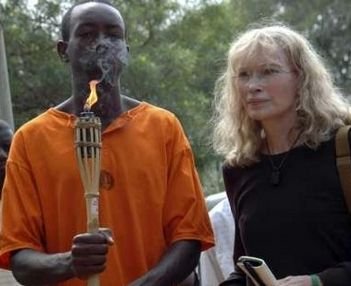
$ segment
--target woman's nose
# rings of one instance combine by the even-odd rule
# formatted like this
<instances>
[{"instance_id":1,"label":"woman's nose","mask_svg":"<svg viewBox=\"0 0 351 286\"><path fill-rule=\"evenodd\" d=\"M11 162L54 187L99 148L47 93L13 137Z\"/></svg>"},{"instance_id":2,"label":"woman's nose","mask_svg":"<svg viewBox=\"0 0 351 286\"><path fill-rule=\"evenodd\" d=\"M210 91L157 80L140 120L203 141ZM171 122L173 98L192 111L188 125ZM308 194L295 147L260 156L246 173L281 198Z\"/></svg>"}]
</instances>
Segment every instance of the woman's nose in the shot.
<instances>
[{"instance_id":1,"label":"woman's nose","mask_svg":"<svg viewBox=\"0 0 351 286\"><path fill-rule=\"evenodd\" d=\"M262 89L262 78L257 74L255 73L251 75L247 82L247 88L251 91L263 90Z\"/></svg>"}]
</instances>

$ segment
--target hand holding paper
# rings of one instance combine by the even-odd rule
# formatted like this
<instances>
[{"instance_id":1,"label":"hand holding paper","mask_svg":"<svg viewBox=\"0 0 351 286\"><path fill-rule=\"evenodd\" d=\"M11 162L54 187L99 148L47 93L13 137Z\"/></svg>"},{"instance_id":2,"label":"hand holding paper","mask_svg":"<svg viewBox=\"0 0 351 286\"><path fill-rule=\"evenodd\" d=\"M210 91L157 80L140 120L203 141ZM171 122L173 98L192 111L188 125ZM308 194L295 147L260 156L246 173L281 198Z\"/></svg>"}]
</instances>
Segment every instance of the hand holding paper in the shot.
<instances>
[{"instance_id":1,"label":"hand holding paper","mask_svg":"<svg viewBox=\"0 0 351 286\"><path fill-rule=\"evenodd\" d=\"M237 264L240 269L251 279L255 286L278 286L278 282L264 261L264 260L256 257L246 256L241 256L238 260Z\"/></svg>"}]
</instances>

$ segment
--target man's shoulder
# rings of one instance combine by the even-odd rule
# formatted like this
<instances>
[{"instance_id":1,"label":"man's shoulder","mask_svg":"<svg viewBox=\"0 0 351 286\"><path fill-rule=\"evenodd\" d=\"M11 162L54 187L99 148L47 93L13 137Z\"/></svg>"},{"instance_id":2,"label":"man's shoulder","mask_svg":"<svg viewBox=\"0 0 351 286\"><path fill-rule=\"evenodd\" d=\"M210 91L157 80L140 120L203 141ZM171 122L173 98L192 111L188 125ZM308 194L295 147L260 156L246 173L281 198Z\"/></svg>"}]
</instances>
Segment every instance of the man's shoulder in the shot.
<instances>
[{"instance_id":1,"label":"man's shoulder","mask_svg":"<svg viewBox=\"0 0 351 286\"><path fill-rule=\"evenodd\" d=\"M177 117L173 112L169 110L155 105L144 101L140 102L139 106L136 108L139 109L139 114L141 114L151 120L155 120L160 122L161 123L177 122L179 121Z\"/></svg>"},{"instance_id":2,"label":"man's shoulder","mask_svg":"<svg viewBox=\"0 0 351 286\"><path fill-rule=\"evenodd\" d=\"M144 102L147 106L150 111L151 112L157 115L164 116L168 116L175 117L175 114L171 111L167 109L147 102Z\"/></svg>"},{"instance_id":3,"label":"man's shoulder","mask_svg":"<svg viewBox=\"0 0 351 286\"><path fill-rule=\"evenodd\" d=\"M54 125L60 122L63 124L67 125L67 120L69 119L69 115L66 116L68 118L64 118L65 116L59 116L59 112L52 108L50 108L33 118L26 122L17 129L16 133L29 134L33 136L37 133L40 133L48 129L53 129Z\"/></svg>"},{"instance_id":4,"label":"man's shoulder","mask_svg":"<svg viewBox=\"0 0 351 286\"><path fill-rule=\"evenodd\" d=\"M50 110L47 110L43 112L30 119L18 128L18 131L22 130L21 131L29 129L36 128L43 124L43 122L47 121L49 119L50 115Z\"/></svg>"}]
</instances>

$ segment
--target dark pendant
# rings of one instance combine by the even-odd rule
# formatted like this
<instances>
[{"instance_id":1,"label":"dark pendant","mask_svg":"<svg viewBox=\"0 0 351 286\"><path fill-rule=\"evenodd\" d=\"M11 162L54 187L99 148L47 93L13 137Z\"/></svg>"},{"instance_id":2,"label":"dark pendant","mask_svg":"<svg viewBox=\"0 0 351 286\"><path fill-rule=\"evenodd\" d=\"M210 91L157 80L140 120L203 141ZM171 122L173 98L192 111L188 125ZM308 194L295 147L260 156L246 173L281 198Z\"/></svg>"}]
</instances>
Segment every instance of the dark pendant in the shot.
<instances>
[{"instance_id":1,"label":"dark pendant","mask_svg":"<svg viewBox=\"0 0 351 286\"><path fill-rule=\"evenodd\" d=\"M280 171L278 170L273 170L271 174L271 176L270 181L272 185L277 186L279 184L280 180Z\"/></svg>"}]
</instances>

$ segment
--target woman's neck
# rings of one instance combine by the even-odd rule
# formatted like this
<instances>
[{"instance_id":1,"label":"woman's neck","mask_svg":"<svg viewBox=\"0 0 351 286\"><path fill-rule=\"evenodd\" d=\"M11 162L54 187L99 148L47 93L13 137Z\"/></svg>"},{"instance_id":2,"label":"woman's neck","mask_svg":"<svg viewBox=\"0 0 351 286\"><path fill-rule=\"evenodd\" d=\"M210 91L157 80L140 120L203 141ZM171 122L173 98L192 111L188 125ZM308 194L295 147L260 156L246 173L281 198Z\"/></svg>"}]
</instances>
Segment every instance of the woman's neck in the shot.
<instances>
[{"instance_id":1,"label":"woman's neck","mask_svg":"<svg viewBox=\"0 0 351 286\"><path fill-rule=\"evenodd\" d=\"M297 145L299 145L300 130L299 130L293 126L279 126L279 125L274 128L263 128L265 133L265 144L263 144L263 149L264 153L273 154L277 154L286 152Z\"/></svg>"},{"instance_id":2,"label":"woman's neck","mask_svg":"<svg viewBox=\"0 0 351 286\"><path fill-rule=\"evenodd\" d=\"M291 113L288 115L278 119L276 118L269 120L262 121L261 124L265 134L265 143L262 147L264 153L273 154L277 154L286 152L298 144L297 139L300 135L300 131L296 126L296 113Z\"/></svg>"},{"instance_id":3,"label":"woman's neck","mask_svg":"<svg viewBox=\"0 0 351 286\"><path fill-rule=\"evenodd\" d=\"M293 129L287 134L286 133L270 135L266 134L266 138L264 146L264 152L272 155L274 154L278 154L283 153L288 151L297 145L299 145L299 139L300 133L297 129Z\"/></svg>"}]
</instances>

